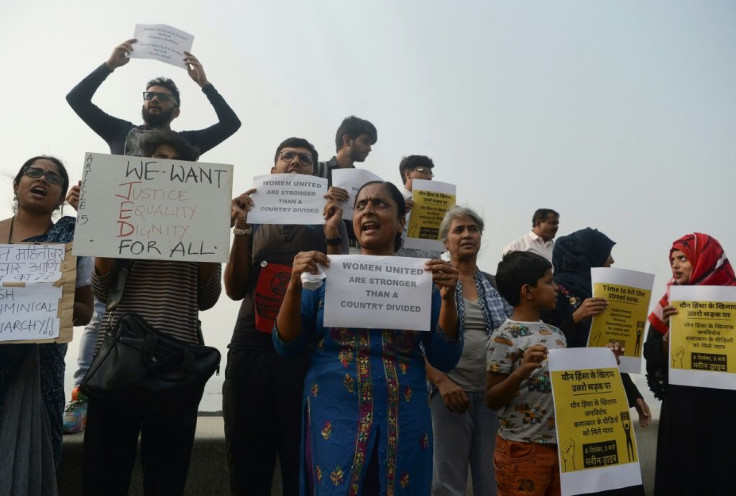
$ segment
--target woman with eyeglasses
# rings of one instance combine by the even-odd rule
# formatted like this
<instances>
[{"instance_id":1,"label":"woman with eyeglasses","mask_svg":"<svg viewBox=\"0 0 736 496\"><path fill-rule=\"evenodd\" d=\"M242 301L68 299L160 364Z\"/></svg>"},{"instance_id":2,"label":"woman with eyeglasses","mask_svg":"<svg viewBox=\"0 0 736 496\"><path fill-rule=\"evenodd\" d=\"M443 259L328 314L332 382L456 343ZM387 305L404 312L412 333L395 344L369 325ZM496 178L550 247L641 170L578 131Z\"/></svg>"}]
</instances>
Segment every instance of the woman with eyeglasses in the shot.
<instances>
[{"instance_id":1,"label":"woman with eyeglasses","mask_svg":"<svg viewBox=\"0 0 736 496\"><path fill-rule=\"evenodd\" d=\"M674 286L736 286L734 270L719 242L708 234L692 233L683 236L672 244L668 255L672 276L667 285L666 292L655 306L649 317L650 326L644 348L648 383L655 396L662 400L658 432L654 485L654 496L715 495L731 495L735 493L732 473L736 465L736 424L732 419L736 406L736 391L732 390L669 384L670 344L670 317L679 311L670 303L670 288ZM673 359L677 359L677 351L673 349Z\"/></svg>"},{"instance_id":2,"label":"woman with eyeglasses","mask_svg":"<svg viewBox=\"0 0 736 496\"><path fill-rule=\"evenodd\" d=\"M14 494L17 487L26 487L24 494L56 494L56 469L60 461L62 442L62 418L64 406L64 360L67 344L44 343L40 344L3 344L0 349L0 459L3 475L0 479L0 494ZM54 223L52 216L62 206L69 183L67 171L58 159L48 156L37 156L26 161L15 177L13 183L15 215L0 222L0 244L11 244L25 242L52 243L69 243L73 238L75 221L74 217L63 217ZM77 262L76 286L73 311L73 325L84 325L91 319L93 302L90 287L92 260L81 256Z\"/></svg>"},{"instance_id":3,"label":"woman with eyeglasses","mask_svg":"<svg viewBox=\"0 0 736 496\"><path fill-rule=\"evenodd\" d=\"M302 495L359 495L398 494L429 495L432 470L432 429L426 384L425 357L436 368L445 371L455 366L462 351L462 327L458 319L455 298L458 270L448 262L429 259L423 268L431 274L435 286L432 291L431 322L429 332L323 326L325 286L332 283L328 276L318 290L303 289L301 275L306 272L316 273L318 265L329 266L329 258L321 252L309 251L296 254L284 301L278 315L272 336L277 352L286 357L298 356L310 340L316 340L304 384L304 400L302 408L302 455L300 489ZM360 245L360 254L369 257L393 256L400 244L405 218L405 203L400 191L391 182L367 182L356 194L353 227Z\"/></svg>"}]
</instances>

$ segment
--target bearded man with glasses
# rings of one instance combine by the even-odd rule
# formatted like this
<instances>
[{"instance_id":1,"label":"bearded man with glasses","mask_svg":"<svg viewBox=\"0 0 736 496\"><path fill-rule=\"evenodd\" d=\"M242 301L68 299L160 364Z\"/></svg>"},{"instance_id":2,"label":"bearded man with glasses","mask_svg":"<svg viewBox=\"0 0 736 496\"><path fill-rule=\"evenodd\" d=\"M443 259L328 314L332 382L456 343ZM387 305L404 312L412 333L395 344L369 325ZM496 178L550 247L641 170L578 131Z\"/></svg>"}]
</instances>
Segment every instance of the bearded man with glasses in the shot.
<instances>
[{"instance_id":1,"label":"bearded man with glasses","mask_svg":"<svg viewBox=\"0 0 736 496\"><path fill-rule=\"evenodd\" d=\"M129 63L129 55L137 40L131 39L117 46L106 62L102 64L70 91L66 98L72 108L86 124L106 141L112 154L130 154L139 148L139 142L144 132L153 129L170 130L171 121L180 115L180 96L178 88L172 80L161 77L149 81L143 94L142 118L145 124L139 125L108 115L90 101L100 85L115 69ZM218 117L218 123L204 129L191 131L184 131L177 133L202 154L219 144L237 131L242 124L234 112L208 80L201 64L195 56L187 51L184 58L190 77L200 86L212 105Z\"/></svg>"}]
</instances>

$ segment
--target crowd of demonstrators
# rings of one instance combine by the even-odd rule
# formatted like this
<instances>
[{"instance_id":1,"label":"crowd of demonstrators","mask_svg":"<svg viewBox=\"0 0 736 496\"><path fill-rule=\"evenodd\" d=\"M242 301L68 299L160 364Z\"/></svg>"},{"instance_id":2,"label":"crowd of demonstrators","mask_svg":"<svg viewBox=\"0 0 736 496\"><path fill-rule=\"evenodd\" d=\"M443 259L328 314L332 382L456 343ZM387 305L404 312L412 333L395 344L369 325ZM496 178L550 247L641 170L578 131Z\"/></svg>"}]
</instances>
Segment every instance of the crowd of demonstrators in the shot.
<instances>
[{"instance_id":1,"label":"crowd of demonstrators","mask_svg":"<svg viewBox=\"0 0 736 496\"><path fill-rule=\"evenodd\" d=\"M430 494L432 467L431 423L425 379L425 356L431 365L443 371L451 370L458 361L462 348L462 326L458 319L455 298L458 272L450 263L439 260L426 261L425 270L430 271L436 287L433 291L430 331L374 330L359 328L328 328L323 325L325 286L331 283L329 276L318 290L302 290L301 273L316 272L318 264L329 266L329 257L318 251L300 252L294 260L292 275L279 313L273 338L277 351L286 357L300 354L311 337L320 342L312 352L305 383L302 438L301 494L347 495L352 494ZM360 246L360 254L370 256L391 256L399 249L405 218L405 202L399 190L389 182L368 182L357 192L353 227Z\"/></svg>"},{"instance_id":2,"label":"crowd of demonstrators","mask_svg":"<svg viewBox=\"0 0 736 496\"><path fill-rule=\"evenodd\" d=\"M647 366L647 378L651 389L661 401L655 472L654 491L656 496L694 494L733 495L732 471L736 464L736 451L732 448L736 436L736 424L730 421L729 415L736 410L736 391L668 384L669 343L669 318L679 311L670 304L669 291L671 287L688 285L709 286L736 286L734 271L719 242L711 236L699 232L685 235L674 242L669 253L669 261L673 276L667 284L667 291L657 304L649 318L651 324L644 350Z\"/></svg>"},{"instance_id":3,"label":"crowd of demonstrators","mask_svg":"<svg viewBox=\"0 0 736 496\"><path fill-rule=\"evenodd\" d=\"M62 443L62 415L64 403L64 377L66 344L49 343L45 344L5 344L0 347L0 450L0 466L3 474L0 478L0 494L56 494L56 469L60 462ZM67 243L73 240L75 221L74 217L63 217L54 223L51 215L62 207L69 184L69 177L62 162L52 156L38 156L29 159L22 165L13 182L14 216L0 221L0 240L5 244L24 242ZM73 310L73 325L85 325L92 315L92 294L90 288L91 258L81 257L77 259L76 286Z\"/></svg>"},{"instance_id":4,"label":"crowd of demonstrators","mask_svg":"<svg viewBox=\"0 0 736 496\"><path fill-rule=\"evenodd\" d=\"M497 291L494 276L481 271L476 264L485 225L483 219L472 209L454 205L447 212L440 227L440 237L450 254L450 261L458 270L456 301L459 319L463 324L463 350L458 364L451 370L445 373L427 364L427 376L433 387L430 404L434 439L434 454L432 494L436 496L466 495L469 466L472 477L473 494L493 496L497 493L493 457L498 420L496 413L486 407L484 396L486 380L486 353L490 334L502 325L512 310Z\"/></svg>"},{"instance_id":5,"label":"crowd of demonstrators","mask_svg":"<svg viewBox=\"0 0 736 496\"><path fill-rule=\"evenodd\" d=\"M271 334L283 293L277 289L288 281L294 256L301 251L316 251L329 254L347 252L347 238L341 218L342 209L329 199L324 207L325 225L249 225L247 215L253 203L249 196L255 191L251 188L233 201L232 216L234 239L224 274L225 287L229 298L242 302L229 348L223 390L223 411L231 490L232 494L269 496L277 455L280 461L283 495L298 495L302 392L311 347L306 347L295 360L283 361L274 350ZM278 145L271 174L313 174L319 156L312 144L302 138L290 138Z\"/></svg>"},{"instance_id":6,"label":"crowd of demonstrators","mask_svg":"<svg viewBox=\"0 0 736 496\"><path fill-rule=\"evenodd\" d=\"M223 412L231 494L269 495L277 456L285 495L409 494L466 495L469 469L475 495L560 494L560 477L547 355L550 349L588 346L592 318L606 310L608 301L592 296L591 268L611 266L614 241L590 227L556 239L560 215L546 207L534 212L531 232L506 246L495 278L477 267L485 221L469 207L450 207L439 230L450 260L441 260L439 251L402 249L412 203L413 180L433 178L434 161L425 155L405 155L399 165L402 190L386 181L364 183L355 197L353 222L342 219L342 205L349 197L347 190L332 186L332 171L364 162L378 138L374 124L349 115L336 131L336 153L328 162L319 162L316 148L304 138L288 138L277 147L271 174L309 174L328 179L322 225L254 225L247 222L253 188L232 199L231 218L234 238L223 281L229 298L242 302L230 342L223 391ZM189 344L201 343L197 316L217 303L221 290L221 264L78 257L73 325L85 325L71 401L64 410L64 344L7 344L0 347L0 467L0 494L57 494L56 473L61 454L62 431L75 432L85 427L82 494L127 495L140 436L145 495L183 494L194 441L196 411L183 426L153 420L98 398L85 398L77 388L106 335L122 314L133 310L162 332ZM669 303L669 288L675 285L736 285L734 272L717 240L696 232L675 241L669 253L673 277L653 313L644 350L650 387L662 401L654 491L658 495L729 494L736 430L723 420L723 412L736 410L736 392L668 384L669 318L678 311ZM170 124L180 114L181 96L174 82L163 77L149 81L143 94L142 125L107 115L91 101L97 89L114 70L128 63L136 42L134 38L116 46L109 58L66 95L71 108L105 141L113 154L193 161L238 131L240 120L207 78L198 58L185 51L186 70L211 103L219 121L204 130L173 132ZM301 277L331 263L329 256L350 253L373 257L397 255L424 259L432 278L430 331L324 327L325 286L336 283L326 278L319 289L304 289ZM66 216L54 223L51 217L66 199L76 210L81 186L71 186L63 163L50 156L37 156L23 164L13 182L16 215L0 222L0 236L6 243L31 242L66 243L72 241L75 219ZM630 408L636 408L642 427L651 421L650 409L628 375L621 374ZM122 272L128 272L125 289L116 308L105 316L105 306ZM643 494L642 486L596 494ZM706 434L698 425L719 426ZM625 350L613 345L616 357Z\"/></svg>"}]
</instances>

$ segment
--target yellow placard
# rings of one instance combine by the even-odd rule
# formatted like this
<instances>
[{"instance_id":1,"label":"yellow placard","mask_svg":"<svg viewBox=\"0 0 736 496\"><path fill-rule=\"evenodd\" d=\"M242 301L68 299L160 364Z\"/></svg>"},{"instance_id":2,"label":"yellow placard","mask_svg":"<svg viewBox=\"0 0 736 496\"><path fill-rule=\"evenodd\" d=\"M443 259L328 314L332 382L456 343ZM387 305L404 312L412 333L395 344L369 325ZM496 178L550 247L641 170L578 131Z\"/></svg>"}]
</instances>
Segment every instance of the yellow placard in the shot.
<instances>
[{"instance_id":1,"label":"yellow placard","mask_svg":"<svg viewBox=\"0 0 736 496\"><path fill-rule=\"evenodd\" d=\"M628 404L618 368L609 368L554 371L550 371L555 403L555 411L560 457L561 472L572 472L637 462L637 448Z\"/></svg>"},{"instance_id":2,"label":"yellow placard","mask_svg":"<svg viewBox=\"0 0 736 496\"><path fill-rule=\"evenodd\" d=\"M704 301L671 301L672 306L678 309L678 313L671 317L670 348L671 369L736 373L736 302Z\"/></svg>"},{"instance_id":3,"label":"yellow placard","mask_svg":"<svg viewBox=\"0 0 736 496\"><path fill-rule=\"evenodd\" d=\"M412 196L414 204L411 211L408 229L408 237L411 238L431 240L439 240L439 228L445 214L449 208L455 204L456 199L455 195L438 192L419 190L414 190Z\"/></svg>"},{"instance_id":4,"label":"yellow placard","mask_svg":"<svg viewBox=\"0 0 736 496\"><path fill-rule=\"evenodd\" d=\"M603 283L593 283L593 297L605 298L609 303L604 311L593 319L588 343L589 347L604 347L611 343L618 343L625 348L625 356L640 357L643 343L645 326L651 294L650 290L615 284Z\"/></svg>"}]
</instances>

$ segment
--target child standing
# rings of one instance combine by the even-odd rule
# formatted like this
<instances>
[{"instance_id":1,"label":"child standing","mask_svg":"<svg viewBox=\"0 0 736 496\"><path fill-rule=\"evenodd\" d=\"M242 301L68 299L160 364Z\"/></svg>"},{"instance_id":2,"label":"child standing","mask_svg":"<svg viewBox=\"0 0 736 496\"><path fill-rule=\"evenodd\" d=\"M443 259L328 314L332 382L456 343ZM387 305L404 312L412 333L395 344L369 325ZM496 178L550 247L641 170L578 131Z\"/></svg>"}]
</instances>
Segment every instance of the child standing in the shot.
<instances>
[{"instance_id":1,"label":"child standing","mask_svg":"<svg viewBox=\"0 0 736 496\"><path fill-rule=\"evenodd\" d=\"M491 336L488 349L487 379L485 396L487 407L499 411L499 428L497 434L494 461L499 496L522 494L528 496L560 494L560 480L557 450L553 399L547 360L547 350L566 347L565 336L560 330L541 321L541 311L554 309L556 305L556 291L550 262L541 256L528 252L510 252L499 263L496 278L499 292L513 307L513 314Z\"/></svg>"}]
</instances>

